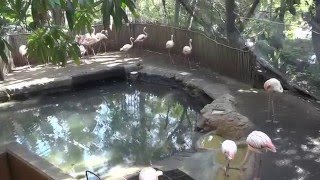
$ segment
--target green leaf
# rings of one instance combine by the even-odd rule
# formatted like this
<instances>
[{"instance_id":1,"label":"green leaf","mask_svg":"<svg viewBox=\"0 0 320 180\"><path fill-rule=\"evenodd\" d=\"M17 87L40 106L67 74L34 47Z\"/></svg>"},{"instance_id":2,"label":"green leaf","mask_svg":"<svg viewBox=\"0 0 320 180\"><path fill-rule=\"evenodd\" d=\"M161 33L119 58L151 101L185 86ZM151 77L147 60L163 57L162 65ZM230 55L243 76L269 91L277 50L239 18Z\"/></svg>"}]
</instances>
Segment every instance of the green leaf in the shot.
<instances>
[{"instance_id":1,"label":"green leaf","mask_svg":"<svg viewBox=\"0 0 320 180\"><path fill-rule=\"evenodd\" d=\"M112 10L113 2L112 0L103 0L102 6L101 9L101 13L103 17L103 21L102 19L103 23L104 29L107 29L110 25L110 16L113 9Z\"/></svg>"},{"instance_id":2,"label":"green leaf","mask_svg":"<svg viewBox=\"0 0 320 180\"><path fill-rule=\"evenodd\" d=\"M69 29L72 31L74 27L75 12L75 8L72 2L70 1L72 0L68 0L67 3L66 13L66 17L68 22Z\"/></svg>"}]
</instances>

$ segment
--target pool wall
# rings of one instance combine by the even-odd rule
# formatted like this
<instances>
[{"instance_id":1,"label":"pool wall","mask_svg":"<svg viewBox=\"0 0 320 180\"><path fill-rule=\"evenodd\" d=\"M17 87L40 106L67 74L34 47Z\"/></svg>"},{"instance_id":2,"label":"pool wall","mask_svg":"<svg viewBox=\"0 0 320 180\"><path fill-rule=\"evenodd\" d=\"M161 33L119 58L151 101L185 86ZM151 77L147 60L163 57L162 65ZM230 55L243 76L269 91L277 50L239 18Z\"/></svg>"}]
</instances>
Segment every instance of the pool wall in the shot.
<instances>
[{"instance_id":1,"label":"pool wall","mask_svg":"<svg viewBox=\"0 0 320 180\"><path fill-rule=\"evenodd\" d=\"M72 179L72 177L64 173L56 167L48 162L44 160L40 157L32 153L28 149L17 143L13 142L8 144L1 147L0 150L0 176L2 180L22 180L26 179L39 180L56 179L63 180Z\"/></svg>"}]
</instances>

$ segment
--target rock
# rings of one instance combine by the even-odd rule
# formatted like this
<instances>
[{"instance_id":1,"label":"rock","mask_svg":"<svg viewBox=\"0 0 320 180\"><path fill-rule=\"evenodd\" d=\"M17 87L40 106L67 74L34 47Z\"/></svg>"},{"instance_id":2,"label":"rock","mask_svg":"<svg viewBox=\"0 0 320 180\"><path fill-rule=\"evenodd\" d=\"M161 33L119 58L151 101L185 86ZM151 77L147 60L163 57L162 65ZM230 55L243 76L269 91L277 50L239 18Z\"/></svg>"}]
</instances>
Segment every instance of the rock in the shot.
<instances>
[{"instance_id":1,"label":"rock","mask_svg":"<svg viewBox=\"0 0 320 180\"><path fill-rule=\"evenodd\" d=\"M225 94L212 102L212 103L205 106L201 111L201 117L197 124L198 128L202 129L207 132L208 131L215 131L216 134L223 137L237 140L243 138L250 129L252 125L248 118L244 116L237 112L234 106L235 102L234 97L229 94Z\"/></svg>"}]
</instances>

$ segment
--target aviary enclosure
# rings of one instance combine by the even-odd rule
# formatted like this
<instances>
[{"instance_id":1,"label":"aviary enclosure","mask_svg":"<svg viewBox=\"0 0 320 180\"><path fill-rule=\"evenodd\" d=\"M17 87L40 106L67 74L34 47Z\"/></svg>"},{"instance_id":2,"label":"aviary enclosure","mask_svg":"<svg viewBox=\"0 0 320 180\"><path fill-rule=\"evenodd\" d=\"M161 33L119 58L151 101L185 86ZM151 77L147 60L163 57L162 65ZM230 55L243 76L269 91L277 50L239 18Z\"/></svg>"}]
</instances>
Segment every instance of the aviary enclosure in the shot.
<instances>
[{"instance_id":1,"label":"aviary enclosure","mask_svg":"<svg viewBox=\"0 0 320 180\"><path fill-rule=\"evenodd\" d=\"M240 1L234 0L146 0L142 1L128 0L51 0L6 0L0 2L0 31L1 100L6 101L0 104L1 140L3 144L14 141L27 147L30 151L63 170L64 175L79 179L85 178L85 171L89 170L106 179L118 178L137 179L143 180L143 172L161 179L213 179L250 179L254 178L269 179L318 179L319 120L319 42L320 2L316 0L297 1L251 0ZM170 64L165 45L172 35L174 43L171 53L175 59L182 58L182 49L192 38L192 49L189 57L195 68L188 68L184 63ZM84 45L74 37L92 38L102 30L107 30L107 52L98 51L99 43ZM129 52L118 52L123 45L129 43L129 37L137 38L145 27L148 34L140 50L136 42ZM250 153L267 150L272 152L249 158ZM37 79L31 75L40 72L56 72L43 75ZM65 89L54 87L62 78ZM54 82L35 83L40 79L49 79ZM91 45L98 54L92 57ZM272 80L264 84L268 78L276 78L281 81ZM77 69L75 73L68 73L71 68ZM21 45L27 45L22 54ZM24 78L19 79L18 73L22 73ZM156 168L140 170L147 166ZM46 172L40 166L37 171ZM48 71L49 67L57 71ZM258 137L264 139L257 142Z\"/></svg>"}]
</instances>

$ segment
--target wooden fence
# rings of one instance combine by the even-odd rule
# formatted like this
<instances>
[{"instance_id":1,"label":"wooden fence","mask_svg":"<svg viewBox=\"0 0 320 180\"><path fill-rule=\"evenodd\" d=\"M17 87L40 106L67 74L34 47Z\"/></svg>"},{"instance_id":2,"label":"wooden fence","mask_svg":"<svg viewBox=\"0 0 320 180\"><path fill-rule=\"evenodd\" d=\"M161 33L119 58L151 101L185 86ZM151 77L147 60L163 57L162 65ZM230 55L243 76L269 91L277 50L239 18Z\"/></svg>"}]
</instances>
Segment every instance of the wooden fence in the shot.
<instances>
[{"instance_id":1,"label":"wooden fence","mask_svg":"<svg viewBox=\"0 0 320 180\"><path fill-rule=\"evenodd\" d=\"M148 34L148 38L144 43L144 48L160 52L167 52L165 45L168 40L174 35L175 46L173 47L172 52L178 54L182 54L182 49L184 46L189 44L189 39L192 39L192 50L191 59L196 62L199 62L202 67L207 67L222 75L225 75L238 80L252 85L254 79L256 58L252 52L231 48L208 37L201 33L169 26L146 24L132 24L129 26L125 26L121 31L109 33L110 46L118 49L124 44L129 42L129 36L136 37L143 32L143 28L146 27L146 31ZM100 26L97 30L101 30Z\"/></svg>"},{"instance_id":2,"label":"wooden fence","mask_svg":"<svg viewBox=\"0 0 320 180\"><path fill-rule=\"evenodd\" d=\"M136 23L125 26L119 31L113 31L108 33L108 49L117 50L125 44L130 43L129 39L131 36L135 38L142 33L143 27L146 27L146 31L148 34L148 38L143 45L145 49L166 53L165 44L171 37L171 35L174 35L174 39L175 45L172 50L172 53L181 54L184 46L189 44L189 39L192 38L192 49L191 60L200 63L200 66L209 68L222 75L225 75L238 80L252 85L254 80L256 59L252 52L231 48L221 43L221 44L201 33L169 26L149 24L140 24ZM26 44L26 34L22 34L20 37L10 36L10 43L14 48L18 49L21 44ZM12 56L16 66L20 66L23 62L20 55L17 50ZM96 26L96 32L102 31L102 26ZM31 61L32 64L36 62Z\"/></svg>"}]
</instances>

